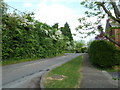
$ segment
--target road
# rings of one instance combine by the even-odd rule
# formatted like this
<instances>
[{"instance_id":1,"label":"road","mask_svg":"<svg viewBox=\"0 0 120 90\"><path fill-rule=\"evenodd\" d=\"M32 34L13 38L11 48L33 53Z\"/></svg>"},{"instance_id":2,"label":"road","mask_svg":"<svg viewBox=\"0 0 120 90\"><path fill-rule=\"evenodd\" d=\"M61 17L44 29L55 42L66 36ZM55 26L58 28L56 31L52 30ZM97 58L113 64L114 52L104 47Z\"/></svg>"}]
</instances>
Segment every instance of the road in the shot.
<instances>
[{"instance_id":1,"label":"road","mask_svg":"<svg viewBox=\"0 0 120 90\"><path fill-rule=\"evenodd\" d=\"M38 77L40 77L44 71L49 70L47 69L51 69L68 61L80 55L81 54L76 54L72 53L74 54L67 54L63 56L55 57L54 58L44 59L33 61L22 63L15 64L3 66L2 69L2 88L27 88L31 87L31 85L27 85L26 82L29 83L31 83L30 80L31 82L32 78L34 78L35 76L35 74L37 78ZM33 79L34 81L36 79ZM33 81L32 82L35 82Z\"/></svg>"}]
</instances>

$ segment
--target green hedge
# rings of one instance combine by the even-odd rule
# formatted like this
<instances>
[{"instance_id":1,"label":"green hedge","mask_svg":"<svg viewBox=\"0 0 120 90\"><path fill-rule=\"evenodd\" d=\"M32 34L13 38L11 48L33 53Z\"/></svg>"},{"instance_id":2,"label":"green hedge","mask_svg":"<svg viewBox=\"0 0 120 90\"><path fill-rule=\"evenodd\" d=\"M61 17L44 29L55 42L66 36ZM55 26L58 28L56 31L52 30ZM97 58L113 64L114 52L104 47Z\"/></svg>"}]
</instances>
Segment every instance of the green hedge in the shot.
<instances>
[{"instance_id":1,"label":"green hedge","mask_svg":"<svg viewBox=\"0 0 120 90\"><path fill-rule=\"evenodd\" d=\"M116 48L111 42L103 40L96 40L98 41L93 41L90 46L89 49L88 54L89 52L90 61L95 65L102 67L111 67L119 64L120 60L119 54L120 55L118 52L120 52L116 50Z\"/></svg>"},{"instance_id":2,"label":"green hedge","mask_svg":"<svg viewBox=\"0 0 120 90\"><path fill-rule=\"evenodd\" d=\"M18 13L18 11L16 10L12 10L14 9L10 7L2 0L0 0L1 5L2 23L2 61L6 62L5 61L25 59L32 58L44 58L51 57L63 54L63 53L74 50L73 47L73 41L72 36L69 25L67 24L63 25L65 26L63 27L58 28L58 24L51 26L45 23L40 22L40 21L35 19L34 13ZM65 33L65 34L63 33L64 31Z\"/></svg>"},{"instance_id":3,"label":"green hedge","mask_svg":"<svg viewBox=\"0 0 120 90\"><path fill-rule=\"evenodd\" d=\"M116 50L116 53L118 61L118 66L120 66L120 50Z\"/></svg>"},{"instance_id":4,"label":"green hedge","mask_svg":"<svg viewBox=\"0 0 120 90\"><path fill-rule=\"evenodd\" d=\"M53 27L46 24L36 20L33 18L31 17L34 15L30 14L25 14L22 16L21 17L17 14L10 15L6 13L2 15L2 50L2 60L5 61L5 60L18 59L35 58L44 58L56 56L64 53L68 47L67 44L67 42L71 42L70 41L66 39L66 37L62 34L57 35L59 34L57 32L61 30L59 29L51 28ZM71 46L70 43L69 46ZM26 20L21 20L24 19Z\"/></svg>"}]
</instances>

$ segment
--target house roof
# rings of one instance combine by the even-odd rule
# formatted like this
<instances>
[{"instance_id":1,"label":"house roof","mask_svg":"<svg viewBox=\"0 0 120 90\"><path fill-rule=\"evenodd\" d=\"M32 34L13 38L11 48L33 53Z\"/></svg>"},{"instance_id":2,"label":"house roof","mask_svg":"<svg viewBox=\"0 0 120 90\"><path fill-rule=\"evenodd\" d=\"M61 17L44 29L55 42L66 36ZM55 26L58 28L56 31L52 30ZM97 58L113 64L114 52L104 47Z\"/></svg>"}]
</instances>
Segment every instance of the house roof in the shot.
<instances>
[{"instance_id":1,"label":"house roof","mask_svg":"<svg viewBox=\"0 0 120 90\"><path fill-rule=\"evenodd\" d=\"M116 23L113 19L107 19L106 24L106 29L110 27L120 27L120 25L117 21Z\"/></svg>"}]
</instances>

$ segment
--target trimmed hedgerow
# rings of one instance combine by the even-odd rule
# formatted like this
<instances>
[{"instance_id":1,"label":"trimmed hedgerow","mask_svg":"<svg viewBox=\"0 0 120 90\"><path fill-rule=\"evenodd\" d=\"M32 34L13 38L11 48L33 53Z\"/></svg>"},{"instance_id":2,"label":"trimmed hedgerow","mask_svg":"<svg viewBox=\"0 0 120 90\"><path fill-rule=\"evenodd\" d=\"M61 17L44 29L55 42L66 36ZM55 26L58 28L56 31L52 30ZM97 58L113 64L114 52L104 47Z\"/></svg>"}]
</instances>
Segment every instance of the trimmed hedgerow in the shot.
<instances>
[{"instance_id":1,"label":"trimmed hedgerow","mask_svg":"<svg viewBox=\"0 0 120 90\"><path fill-rule=\"evenodd\" d=\"M120 66L120 50L116 50L116 53L118 61L117 65Z\"/></svg>"},{"instance_id":2,"label":"trimmed hedgerow","mask_svg":"<svg viewBox=\"0 0 120 90\"><path fill-rule=\"evenodd\" d=\"M62 29L54 26L57 24L51 26L45 23L40 22L40 21L35 19L34 13L17 13L16 10L13 12L9 12L9 10L12 11L10 7L5 4L2 0L0 3L2 3L2 61L3 63L7 61L16 60L18 61L22 59L26 59L24 60L31 58L29 59L40 58L46 58L55 56L63 54L66 52L74 50L73 47L73 41L72 36L69 25L67 23L67 28L66 27L62 27ZM67 33L65 34L62 33L67 30L68 29L69 32L65 32ZM69 38L68 36L69 34Z\"/></svg>"},{"instance_id":3,"label":"trimmed hedgerow","mask_svg":"<svg viewBox=\"0 0 120 90\"><path fill-rule=\"evenodd\" d=\"M90 46L89 49L89 53L88 51L90 58L90 62L91 60L92 64L102 67L111 67L116 65L120 62L119 58L118 51L116 51L116 47L110 42L105 40L96 40L98 41L93 41Z\"/></svg>"}]
</instances>

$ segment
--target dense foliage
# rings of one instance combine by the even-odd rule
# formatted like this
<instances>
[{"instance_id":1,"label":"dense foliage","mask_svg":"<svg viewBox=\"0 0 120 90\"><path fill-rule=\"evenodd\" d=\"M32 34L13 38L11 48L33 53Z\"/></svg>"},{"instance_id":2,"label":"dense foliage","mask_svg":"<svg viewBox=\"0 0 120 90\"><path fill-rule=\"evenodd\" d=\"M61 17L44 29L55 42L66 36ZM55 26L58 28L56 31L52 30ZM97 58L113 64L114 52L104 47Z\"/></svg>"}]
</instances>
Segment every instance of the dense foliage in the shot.
<instances>
[{"instance_id":1,"label":"dense foliage","mask_svg":"<svg viewBox=\"0 0 120 90\"><path fill-rule=\"evenodd\" d=\"M70 29L69 24L67 23L65 23L64 28L63 26L61 30L64 35L68 37L71 42L73 39Z\"/></svg>"},{"instance_id":2,"label":"dense foliage","mask_svg":"<svg viewBox=\"0 0 120 90\"><path fill-rule=\"evenodd\" d=\"M96 40L98 41L93 41L90 45L89 49L89 53L90 59L93 64L101 67L105 67L105 68L107 67L111 67L119 64L120 60L119 56L118 58L119 54L118 56L118 51L116 51L116 48L111 42L103 40Z\"/></svg>"},{"instance_id":3,"label":"dense foliage","mask_svg":"<svg viewBox=\"0 0 120 90\"><path fill-rule=\"evenodd\" d=\"M82 41L75 41L75 52L78 53L83 53L84 51L83 50L85 43L85 42L81 40Z\"/></svg>"},{"instance_id":4,"label":"dense foliage","mask_svg":"<svg viewBox=\"0 0 120 90\"><path fill-rule=\"evenodd\" d=\"M2 12L3 10L2 17L2 52L2 56L3 60L16 59L34 58L39 58L37 57L44 58L54 56L61 54L65 52L67 51L65 50L72 51L72 47L70 43L73 41L68 38L70 37L65 36L58 27L57 24L53 26L50 26L46 24L34 19L34 14L32 13L24 14L26 13L20 14L15 13L17 12L12 13L8 13L7 10L6 5L4 2L2 5ZM67 32L70 33L72 32ZM72 38L72 35L71 36Z\"/></svg>"}]
</instances>

